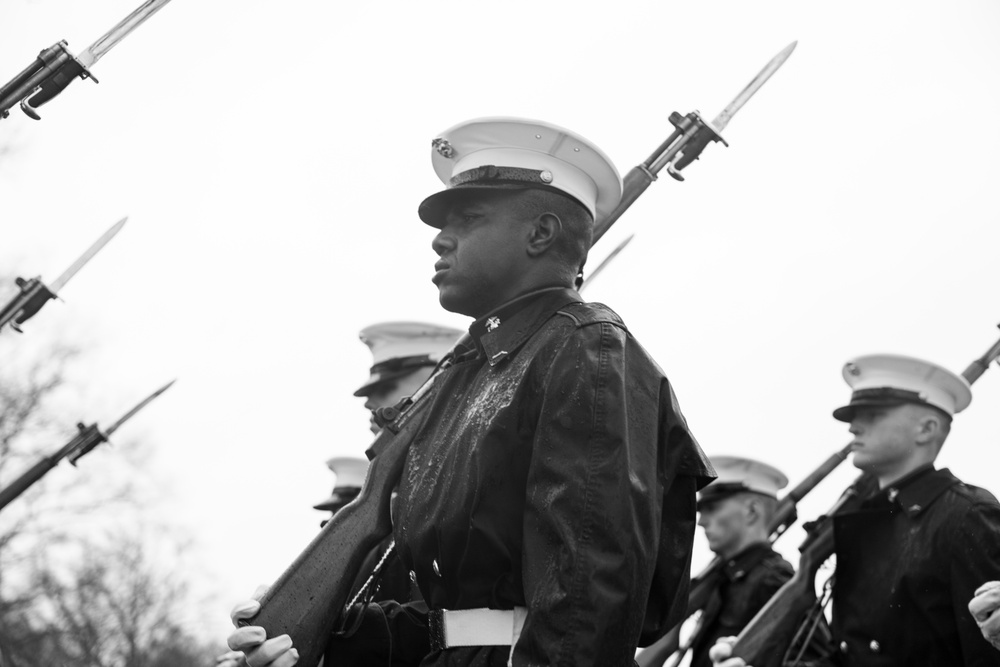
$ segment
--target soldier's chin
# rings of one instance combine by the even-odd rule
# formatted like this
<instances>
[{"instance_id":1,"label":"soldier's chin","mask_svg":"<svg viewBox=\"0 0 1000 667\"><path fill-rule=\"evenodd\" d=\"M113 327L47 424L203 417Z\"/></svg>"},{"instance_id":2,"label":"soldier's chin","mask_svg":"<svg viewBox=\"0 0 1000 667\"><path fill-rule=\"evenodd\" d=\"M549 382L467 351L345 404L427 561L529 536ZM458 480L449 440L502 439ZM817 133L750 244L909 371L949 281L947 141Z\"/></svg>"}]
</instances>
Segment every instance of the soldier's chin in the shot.
<instances>
[{"instance_id":1,"label":"soldier's chin","mask_svg":"<svg viewBox=\"0 0 1000 667\"><path fill-rule=\"evenodd\" d=\"M370 417L370 430L373 434L377 434L381 430L375 421L374 417Z\"/></svg>"},{"instance_id":2,"label":"soldier's chin","mask_svg":"<svg viewBox=\"0 0 1000 667\"><path fill-rule=\"evenodd\" d=\"M452 290L442 286L439 290L439 302L442 308L448 311L471 317L479 317L476 313L478 310L474 305L469 303L469 299L463 298L457 290Z\"/></svg>"}]
</instances>

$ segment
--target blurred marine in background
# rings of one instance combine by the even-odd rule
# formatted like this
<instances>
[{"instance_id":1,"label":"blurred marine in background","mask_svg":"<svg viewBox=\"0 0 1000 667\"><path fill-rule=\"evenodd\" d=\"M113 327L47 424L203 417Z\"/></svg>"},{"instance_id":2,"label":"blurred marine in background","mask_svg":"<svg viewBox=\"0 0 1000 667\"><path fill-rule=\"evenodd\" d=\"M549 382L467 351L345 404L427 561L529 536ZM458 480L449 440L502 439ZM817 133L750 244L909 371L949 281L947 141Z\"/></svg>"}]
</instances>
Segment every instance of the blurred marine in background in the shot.
<instances>
[{"instance_id":1,"label":"blurred marine in background","mask_svg":"<svg viewBox=\"0 0 1000 667\"><path fill-rule=\"evenodd\" d=\"M366 398L365 407L370 410L397 405L403 399L410 396L424 383L440 360L455 344L464 332L460 330L429 323L400 321L380 323L367 327L360 332L359 337L371 350L373 361L369 378L353 395ZM380 428L372 417L372 433L377 433Z\"/></svg>"},{"instance_id":2,"label":"blurred marine in background","mask_svg":"<svg viewBox=\"0 0 1000 667\"><path fill-rule=\"evenodd\" d=\"M712 552L724 560L722 582L704 609L694 631L691 667L710 667L709 649L721 638L737 634L794 573L793 567L771 547L768 528L777 504L777 492L788 484L787 476L774 467L751 459L727 456L714 456L709 458L719 477L699 493L698 503L699 521Z\"/></svg>"}]
</instances>

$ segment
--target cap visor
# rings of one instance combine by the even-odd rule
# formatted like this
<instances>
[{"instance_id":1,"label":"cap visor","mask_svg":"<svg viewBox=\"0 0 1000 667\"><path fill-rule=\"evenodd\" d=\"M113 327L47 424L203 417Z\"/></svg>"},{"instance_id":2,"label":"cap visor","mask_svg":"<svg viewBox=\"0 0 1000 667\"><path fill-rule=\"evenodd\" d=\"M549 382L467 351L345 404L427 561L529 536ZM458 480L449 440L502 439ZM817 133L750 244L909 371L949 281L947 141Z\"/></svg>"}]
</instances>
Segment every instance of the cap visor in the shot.
<instances>
[{"instance_id":1,"label":"cap visor","mask_svg":"<svg viewBox=\"0 0 1000 667\"><path fill-rule=\"evenodd\" d=\"M909 402L895 398L890 398L872 398L856 400L845 406L835 409L832 414L834 418L840 421L848 423L853 420L855 410L859 407L893 407Z\"/></svg>"},{"instance_id":2,"label":"cap visor","mask_svg":"<svg viewBox=\"0 0 1000 667\"><path fill-rule=\"evenodd\" d=\"M577 199L566 192L548 185L528 182L514 181L506 181L490 184L472 183L453 187L431 195L424 200L418 207L418 214L421 220L428 225L439 229L444 226L446 216L455 203L465 198L469 198L479 194L501 191L542 190L555 193L571 200L583 206Z\"/></svg>"},{"instance_id":3,"label":"cap visor","mask_svg":"<svg viewBox=\"0 0 1000 667\"><path fill-rule=\"evenodd\" d=\"M377 375L371 377L367 382L354 392L354 396L359 397L369 397L379 385L383 384L412 373L420 367L410 367L392 371L382 372Z\"/></svg>"}]
</instances>

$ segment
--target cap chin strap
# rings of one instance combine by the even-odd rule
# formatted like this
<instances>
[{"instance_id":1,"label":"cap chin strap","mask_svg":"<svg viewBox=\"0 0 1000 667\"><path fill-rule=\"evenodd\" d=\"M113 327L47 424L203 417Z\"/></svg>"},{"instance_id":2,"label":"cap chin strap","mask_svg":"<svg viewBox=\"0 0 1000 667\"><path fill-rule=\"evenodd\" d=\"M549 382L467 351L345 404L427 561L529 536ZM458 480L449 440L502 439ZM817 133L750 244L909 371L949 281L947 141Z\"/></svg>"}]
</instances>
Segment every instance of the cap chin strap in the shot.
<instances>
[{"instance_id":1,"label":"cap chin strap","mask_svg":"<svg viewBox=\"0 0 1000 667\"><path fill-rule=\"evenodd\" d=\"M490 165L485 165L459 173L450 179L450 188L469 184L490 185L499 182L522 183L530 183L542 185L551 184L553 177L551 172L531 169Z\"/></svg>"},{"instance_id":2,"label":"cap chin strap","mask_svg":"<svg viewBox=\"0 0 1000 667\"><path fill-rule=\"evenodd\" d=\"M909 402L927 403L925 399L919 392L890 387L872 388L860 389L853 391L851 399L852 404L855 400L882 399L894 399Z\"/></svg>"}]
</instances>

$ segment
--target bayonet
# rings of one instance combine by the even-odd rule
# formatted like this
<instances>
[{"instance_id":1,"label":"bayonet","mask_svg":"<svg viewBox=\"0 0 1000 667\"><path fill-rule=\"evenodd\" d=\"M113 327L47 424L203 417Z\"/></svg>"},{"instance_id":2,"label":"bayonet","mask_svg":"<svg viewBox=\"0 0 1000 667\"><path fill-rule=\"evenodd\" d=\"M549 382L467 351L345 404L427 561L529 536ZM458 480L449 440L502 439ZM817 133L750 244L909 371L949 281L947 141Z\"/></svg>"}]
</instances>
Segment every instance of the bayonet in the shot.
<instances>
[{"instance_id":1,"label":"bayonet","mask_svg":"<svg viewBox=\"0 0 1000 667\"><path fill-rule=\"evenodd\" d=\"M126 421L153 400L168 389L175 381L171 381L147 397L106 430L102 431L96 423L86 426L81 422L77 424L78 433L65 445L52 455L45 457L20 476L11 484L0 490L0 510L39 480L65 457L75 467L77 461L100 444L108 441L108 437Z\"/></svg>"},{"instance_id":2,"label":"bayonet","mask_svg":"<svg viewBox=\"0 0 1000 667\"><path fill-rule=\"evenodd\" d=\"M798 41L794 41L773 58L767 64L757 75L733 100L726 108L721 111L711 123L716 132L721 133L733 117L742 107L770 78L784 63L794 50Z\"/></svg>"},{"instance_id":3,"label":"bayonet","mask_svg":"<svg viewBox=\"0 0 1000 667\"><path fill-rule=\"evenodd\" d=\"M21 332L20 325L38 312L47 301L58 297L58 293L69 280L120 231L127 220L127 215L111 227L96 241L50 285L46 286L39 277L31 279L16 278L15 281L20 291L0 312L0 330L9 322L14 330Z\"/></svg>"},{"instance_id":4,"label":"bayonet","mask_svg":"<svg viewBox=\"0 0 1000 667\"><path fill-rule=\"evenodd\" d=\"M25 114L36 120L40 119L36 109L60 93L78 76L82 79L89 78L99 82L88 69L124 38L171 0L147 0L124 19L99 38L78 56L74 56L67 48L67 42L63 40L40 52L38 57L31 65L0 89L0 118L7 118L11 106L18 102Z\"/></svg>"},{"instance_id":5,"label":"bayonet","mask_svg":"<svg viewBox=\"0 0 1000 667\"><path fill-rule=\"evenodd\" d=\"M177 380L172 380L145 398L113 424L105 430L105 437L109 436L114 433L117 429L142 409L172 386ZM74 458L71 462L76 461Z\"/></svg>"},{"instance_id":6,"label":"bayonet","mask_svg":"<svg viewBox=\"0 0 1000 667\"><path fill-rule=\"evenodd\" d=\"M634 238L634 233L626 238L602 260L600 264L593 269L579 288L579 292L582 292L585 287L591 284L595 277L601 273L606 267Z\"/></svg>"},{"instance_id":7,"label":"bayonet","mask_svg":"<svg viewBox=\"0 0 1000 667\"><path fill-rule=\"evenodd\" d=\"M674 111L668 118L675 130L646 160L635 167L625 176L623 194L618 207L606 218L596 222L594 236L595 243L618 218L658 177L658 173L665 167L670 175L677 180L683 181L682 170L699 157L704 148L710 143L719 141L728 146L721 133L741 107L751 98L782 65L794 49L798 42L792 42L769 62L760 72L712 122L706 122L697 110L684 115Z\"/></svg>"}]
</instances>

